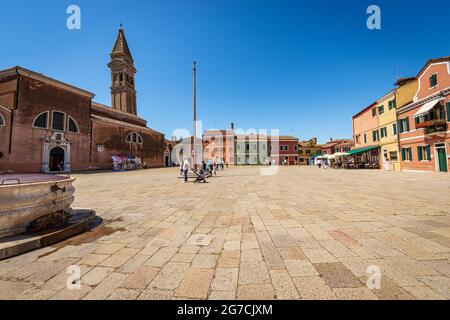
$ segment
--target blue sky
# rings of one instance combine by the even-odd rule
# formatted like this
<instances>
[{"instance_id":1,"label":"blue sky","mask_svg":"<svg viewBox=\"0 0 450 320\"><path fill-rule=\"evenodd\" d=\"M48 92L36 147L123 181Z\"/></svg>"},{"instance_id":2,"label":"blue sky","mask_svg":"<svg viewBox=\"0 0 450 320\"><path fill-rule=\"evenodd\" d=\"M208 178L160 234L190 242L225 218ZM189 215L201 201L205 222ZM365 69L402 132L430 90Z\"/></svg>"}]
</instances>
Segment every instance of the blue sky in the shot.
<instances>
[{"instance_id":1,"label":"blue sky","mask_svg":"<svg viewBox=\"0 0 450 320\"><path fill-rule=\"evenodd\" d=\"M198 60L198 116L203 122L203 128L225 128L233 121L239 128L280 129L282 134L293 134L304 140L316 135L322 143L331 138L351 138L351 116L392 88L398 74L405 76L416 75L428 58L450 55L450 26L448 15L450 4L448 0L409 1L403 0L329 0L302 1L298 0L168 0L131 1L99 0L91 1L61 0L21 1L0 1L2 47L0 51L0 69L19 65L96 93L96 101L110 105L110 76L107 65L119 24L123 23L138 72L136 79L139 115L148 120L149 126L170 136L176 128L192 128L192 60ZM80 5L82 12L82 29L70 31L66 27L66 8L72 4ZM373 3L379 5L382 12L382 30L368 30L366 8Z\"/></svg>"}]
</instances>

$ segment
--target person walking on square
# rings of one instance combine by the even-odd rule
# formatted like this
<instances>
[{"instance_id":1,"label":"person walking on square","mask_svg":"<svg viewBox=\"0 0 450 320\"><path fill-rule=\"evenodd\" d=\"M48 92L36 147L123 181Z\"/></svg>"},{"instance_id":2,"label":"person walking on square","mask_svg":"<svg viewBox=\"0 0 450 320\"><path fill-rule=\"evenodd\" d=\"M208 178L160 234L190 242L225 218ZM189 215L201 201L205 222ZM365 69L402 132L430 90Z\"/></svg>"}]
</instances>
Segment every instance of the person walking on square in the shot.
<instances>
[{"instance_id":1,"label":"person walking on square","mask_svg":"<svg viewBox=\"0 0 450 320\"><path fill-rule=\"evenodd\" d=\"M213 165L213 173L216 177L217 174L217 172L218 166L217 161L214 161L212 167Z\"/></svg>"},{"instance_id":2,"label":"person walking on square","mask_svg":"<svg viewBox=\"0 0 450 320\"><path fill-rule=\"evenodd\" d=\"M180 176L183 175L184 169L183 171L183 167L184 161L181 161L180 164L180 168L179 166L180 170Z\"/></svg>"},{"instance_id":3,"label":"person walking on square","mask_svg":"<svg viewBox=\"0 0 450 320\"><path fill-rule=\"evenodd\" d=\"M211 159L209 159L207 163L207 170L211 173L212 173L213 167L213 163Z\"/></svg>"},{"instance_id":4,"label":"person walking on square","mask_svg":"<svg viewBox=\"0 0 450 320\"><path fill-rule=\"evenodd\" d=\"M185 159L185 160L182 166L184 174L184 182L188 182L188 171L190 167L190 163L189 163L188 159Z\"/></svg>"},{"instance_id":5,"label":"person walking on square","mask_svg":"<svg viewBox=\"0 0 450 320\"><path fill-rule=\"evenodd\" d=\"M206 171L207 166L205 161L203 159L202 161L202 168L203 172L207 172Z\"/></svg>"}]
</instances>

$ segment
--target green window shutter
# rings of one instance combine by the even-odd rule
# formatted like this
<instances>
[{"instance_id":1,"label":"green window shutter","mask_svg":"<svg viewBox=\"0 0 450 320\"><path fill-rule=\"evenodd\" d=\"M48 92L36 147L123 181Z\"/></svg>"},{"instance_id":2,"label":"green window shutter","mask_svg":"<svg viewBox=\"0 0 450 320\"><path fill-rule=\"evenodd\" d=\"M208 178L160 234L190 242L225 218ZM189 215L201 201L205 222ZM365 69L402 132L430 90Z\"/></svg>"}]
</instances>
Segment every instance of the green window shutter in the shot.
<instances>
[{"instance_id":1,"label":"green window shutter","mask_svg":"<svg viewBox=\"0 0 450 320\"><path fill-rule=\"evenodd\" d=\"M366 145L367 141L367 136L368 135L364 134L364 142Z\"/></svg>"},{"instance_id":2,"label":"green window shutter","mask_svg":"<svg viewBox=\"0 0 450 320\"><path fill-rule=\"evenodd\" d=\"M406 124L406 131L409 132L410 131L409 118L408 116L405 120Z\"/></svg>"},{"instance_id":3,"label":"green window shutter","mask_svg":"<svg viewBox=\"0 0 450 320\"><path fill-rule=\"evenodd\" d=\"M393 134L396 135L397 135L397 125L395 122L393 125Z\"/></svg>"},{"instance_id":4,"label":"green window shutter","mask_svg":"<svg viewBox=\"0 0 450 320\"><path fill-rule=\"evenodd\" d=\"M402 156L402 160L405 161L406 159L406 149L404 148L401 149Z\"/></svg>"},{"instance_id":5,"label":"green window shutter","mask_svg":"<svg viewBox=\"0 0 450 320\"><path fill-rule=\"evenodd\" d=\"M446 105L447 117L447 121L449 121L450 123L450 103L449 101Z\"/></svg>"},{"instance_id":6,"label":"green window shutter","mask_svg":"<svg viewBox=\"0 0 450 320\"><path fill-rule=\"evenodd\" d=\"M413 160L412 153L412 148L410 148L408 149L409 155L409 160L412 161Z\"/></svg>"},{"instance_id":7,"label":"green window shutter","mask_svg":"<svg viewBox=\"0 0 450 320\"><path fill-rule=\"evenodd\" d=\"M423 150L422 146L418 146L417 148L418 152L418 160L421 161L423 160Z\"/></svg>"},{"instance_id":8,"label":"green window shutter","mask_svg":"<svg viewBox=\"0 0 450 320\"><path fill-rule=\"evenodd\" d=\"M377 111L375 107L373 110L372 108L372 116L375 117L377 113Z\"/></svg>"},{"instance_id":9,"label":"green window shutter","mask_svg":"<svg viewBox=\"0 0 450 320\"><path fill-rule=\"evenodd\" d=\"M431 154L430 145L427 145L426 148L427 160L431 160Z\"/></svg>"},{"instance_id":10,"label":"green window shutter","mask_svg":"<svg viewBox=\"0 0 450 320\"><path fill-rule=\"evenodd\" d=\"M416 125L420 123L420 117L418 116L416 117L415 118L415 123Z\"/></svg>"}]
</instances>

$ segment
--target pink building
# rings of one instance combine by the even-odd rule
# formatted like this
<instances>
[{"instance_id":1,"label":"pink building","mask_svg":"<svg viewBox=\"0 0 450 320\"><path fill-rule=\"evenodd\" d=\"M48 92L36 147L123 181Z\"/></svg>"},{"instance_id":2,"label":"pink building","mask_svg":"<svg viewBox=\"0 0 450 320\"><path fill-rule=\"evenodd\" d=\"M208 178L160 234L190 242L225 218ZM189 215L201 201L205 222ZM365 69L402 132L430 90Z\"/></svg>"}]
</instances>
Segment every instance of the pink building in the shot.
<instances>
[{"instance_id":1,"label":"pink building","mask_svg":"<svg viewBox=\"0 0 450 320\"><path fill-rule=\"evenodd\" d=\"M398 110L398 123L402 170L423 171L448 172L450 163L450 131L448 130L450 119L450 57L429 60L419 73L417 77L419 84L418 90L414 97L413 102L403 107Z\"/></svg>"}]
</instances>

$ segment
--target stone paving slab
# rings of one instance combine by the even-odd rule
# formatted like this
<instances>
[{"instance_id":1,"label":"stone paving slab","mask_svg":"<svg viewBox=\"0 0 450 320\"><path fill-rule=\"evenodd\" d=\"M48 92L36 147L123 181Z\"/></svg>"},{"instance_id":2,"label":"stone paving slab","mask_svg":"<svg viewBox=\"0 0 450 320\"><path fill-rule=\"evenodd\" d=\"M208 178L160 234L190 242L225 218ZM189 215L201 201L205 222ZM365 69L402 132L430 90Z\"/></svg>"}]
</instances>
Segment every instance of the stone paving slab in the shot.
<instances>
[{"instance_id":1,"label":"stone paving slab","mask_svg":"<svg viewBox=\"0 0 450 320\"><path fill-rule=\"evenodd\" d=\"M76 200L73 207L94 210L105 221L103 226L59 244L0 261L0 299L109 299L113 300L142 299L249 299L450 299L450 175L356 170L335 170L293 166L281 168L275 176L261 176L259 167L235 167L220 173L207 184L185 184L178 177L178 169L172 168L120 173L75 174ZM69 266L78 266L81 276L81 289L67 288ZM374 266L380 270L381 288L366 287Z\"/></svg>"}]
</instances>

